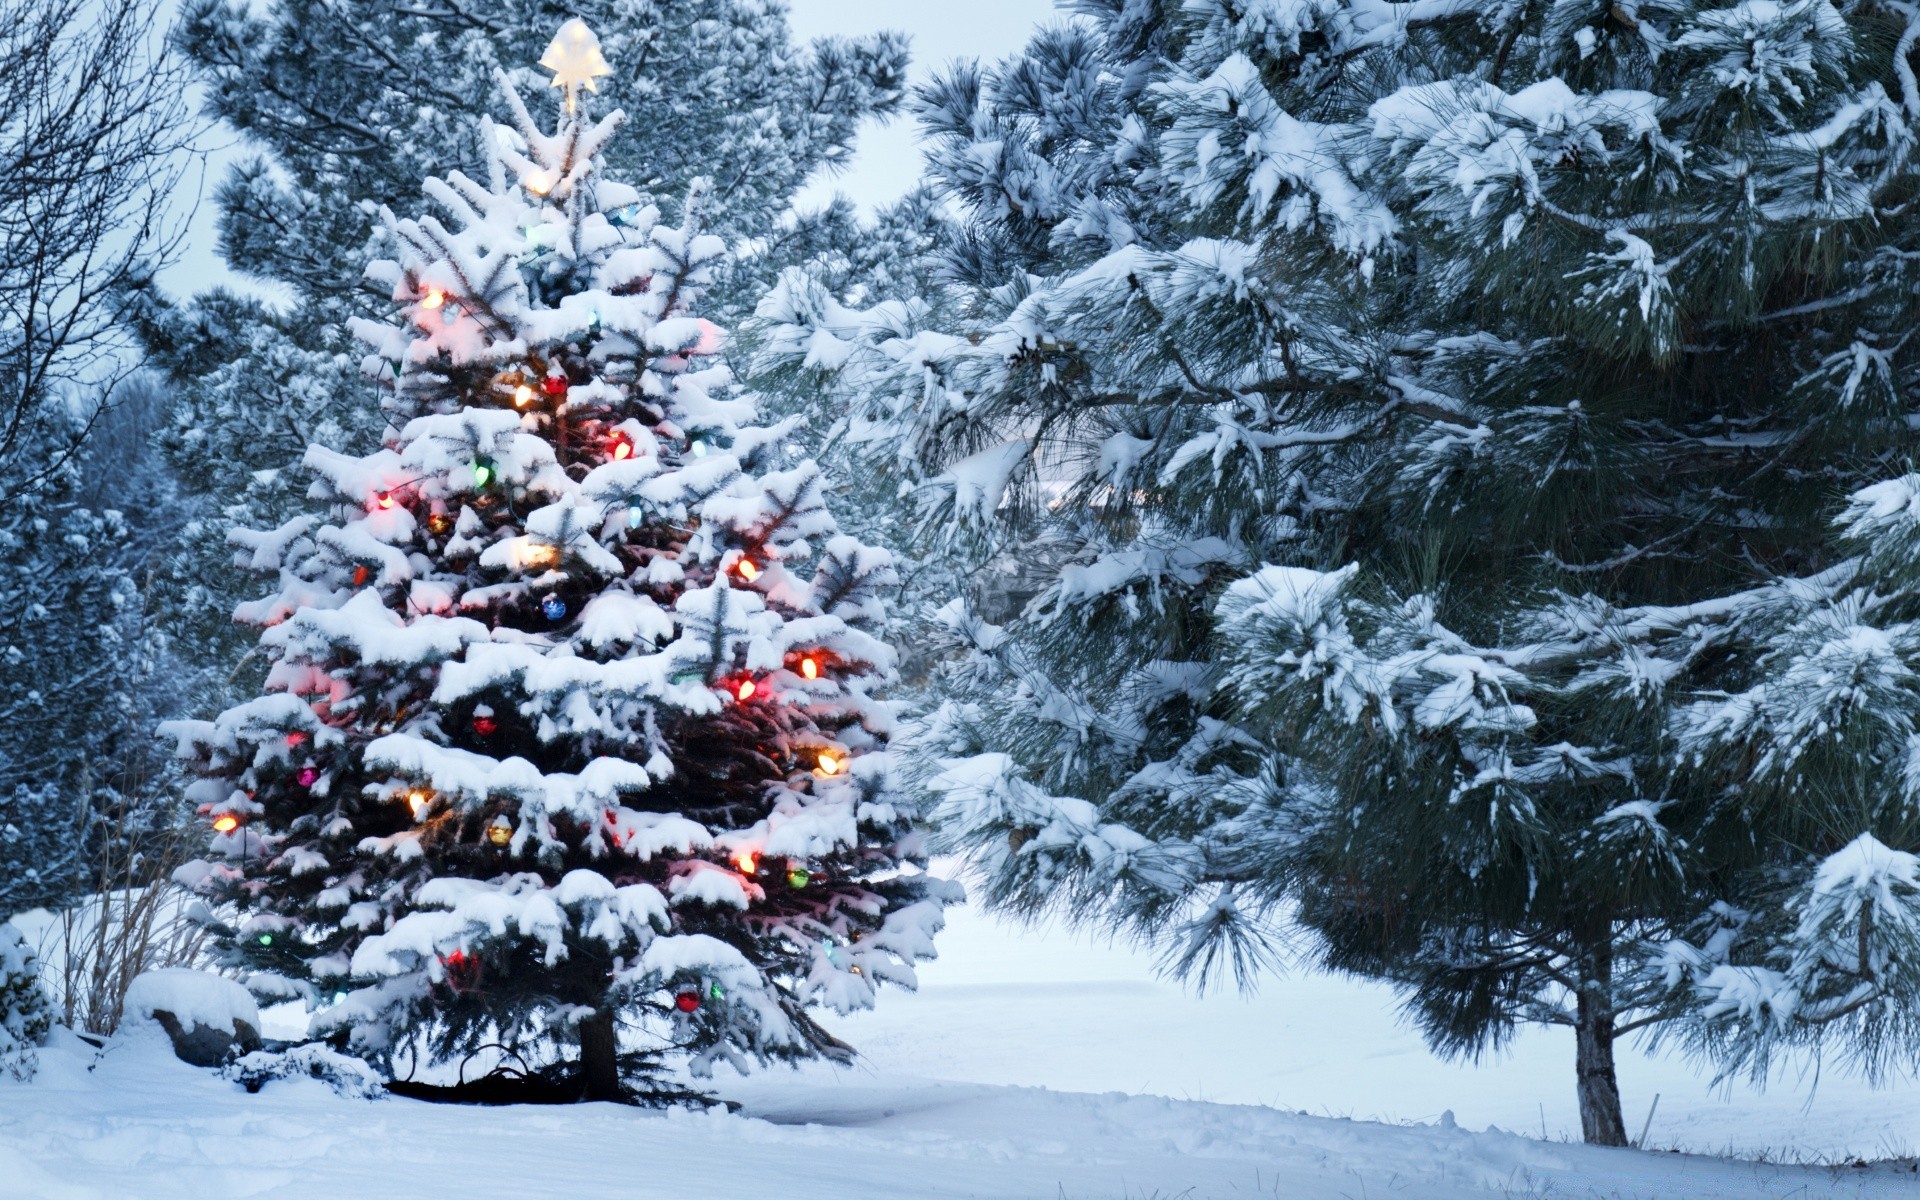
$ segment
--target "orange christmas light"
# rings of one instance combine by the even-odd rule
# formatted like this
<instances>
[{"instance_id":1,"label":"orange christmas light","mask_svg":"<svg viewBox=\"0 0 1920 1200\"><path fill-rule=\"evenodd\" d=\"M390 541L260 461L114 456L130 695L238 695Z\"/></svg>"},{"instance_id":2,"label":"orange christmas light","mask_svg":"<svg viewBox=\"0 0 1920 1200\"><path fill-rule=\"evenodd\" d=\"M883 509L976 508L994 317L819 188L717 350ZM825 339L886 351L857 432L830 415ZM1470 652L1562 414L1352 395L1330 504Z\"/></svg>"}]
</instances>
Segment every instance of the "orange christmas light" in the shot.
<instances>
[{"instance_id":1,"label":"orange christmas light","mask_svg":"<svg viewBox=\"0 0 1920 1200\"><path fill-rule=\"evenodd\" d=\"M533 403L537 395L536 391L530 384L522 383L514 389L513 397L516 407L525 408Z\"/></svg>"},{"instance_id":2,"label":"orange christmas light","mask_svg":"<svg viewBox=\"0 0 1920 1200\"><path fill-rule=\"evenodd\" d=\"M758 857L755 851L749 849L738 851L733 858L734 865L743 873L747 875L752 875L756 873L758 865Z\"/></svg>"},{"instance_id":3,"label":"orange christmas light","mask_svg":"<svg viewBox=\"0 0 1920 1200\"><path fill-rule=\"evenodd\" d=\"M821 773L827 776L837 775L844 767L843 761L831 753L822 751L818 756L818 766Z\"/></svg>"},{"instance_id":4,"label":"orange christmas light","mask_svg":"<svg viewBox=\"0 0 1920 1200\"><path fill-rule=\"evenodd\" d=\"M805 656L800 663L800 673L806 680L814 680L819 677L820 669L818 661L813 656Z\"/></svg>"},{"instance_id":5,"label":"orange christmas light","mask_svg":"<svg viewBox=\"0 0 1920 1200\"><path fill-rule=\"evenodd\" d=\"M742 557L735 565L735 570L744 581L750 583L756 580L761 573L761 569L749 558Z\"/></svg>"},{"instance_id":6,"label":"orange christmas light","mask_svg":"<svg viewBox=\"0 0 1920 1200\"><path fill-rule=\"evenodd\" d=\"M242 823L236 815L227 812L215 818L212 823L212 827L218 834L230 834L239 829Z\"/></svg>"}]
</instances>

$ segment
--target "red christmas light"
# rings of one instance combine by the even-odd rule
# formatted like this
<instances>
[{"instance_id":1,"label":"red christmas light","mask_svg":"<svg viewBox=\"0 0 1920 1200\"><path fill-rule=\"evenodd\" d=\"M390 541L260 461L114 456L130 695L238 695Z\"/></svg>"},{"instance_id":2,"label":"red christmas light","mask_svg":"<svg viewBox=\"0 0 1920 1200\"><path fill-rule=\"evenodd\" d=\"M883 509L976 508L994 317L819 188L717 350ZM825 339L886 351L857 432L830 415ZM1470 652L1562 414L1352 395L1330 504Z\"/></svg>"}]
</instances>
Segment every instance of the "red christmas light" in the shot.
<instances>
[{"instance_id":1,"label":"red christmas light","mask_svg":"<svg viewBox=\"0 0 1920 1200\"><path fill-rule=\"evenodd\" d=\"M285 736L286 744L290 747L297 747L304 744L307 740L308 735L304 731L296 730L288 732Z\"/></svg>"},{"instance_id":2,"label":"red christmas light","mask_svg":"<svg viewBox=\"0 0 1920 1200\"><path fill-rule=\"evenodd\" d=\"M395 504L395 498L391 491L382 490L376 493L376 502L379 508L386 510L392 509Z\"/></svg>"},{"instance_id":3,"label":"red christmas light","mask_svg":"<svg viewBox=\"0 0 1920 1200\"><path fill-rule=\"evenodd\" d=\"M616 434L609 440L609 453L611 458L616 461L621 461L632 457L634 450L633 442L625 434Z\"/></svg>"},{"instance_id":4,"label":"red christmas light","mask_svg":"<svg viewBox=\"0 0 1920 1200\"><path fill-rule=\"evenodd\" d=\"M370 568L362 564L355 566L352 576L352 582L355 587L365 586L371 576Z\"/></svg>"},{"instance_id":5,"label":"red christmas light","mask_svg":"<svg viewBox=\"0 0 1920 1200\"><path fill-rule=\"evenodd\" d=\"M735 691L736 698L743 702L751 699L757 692L757 685L751 678L740 681Z\"/></svg>"}]
</instances>

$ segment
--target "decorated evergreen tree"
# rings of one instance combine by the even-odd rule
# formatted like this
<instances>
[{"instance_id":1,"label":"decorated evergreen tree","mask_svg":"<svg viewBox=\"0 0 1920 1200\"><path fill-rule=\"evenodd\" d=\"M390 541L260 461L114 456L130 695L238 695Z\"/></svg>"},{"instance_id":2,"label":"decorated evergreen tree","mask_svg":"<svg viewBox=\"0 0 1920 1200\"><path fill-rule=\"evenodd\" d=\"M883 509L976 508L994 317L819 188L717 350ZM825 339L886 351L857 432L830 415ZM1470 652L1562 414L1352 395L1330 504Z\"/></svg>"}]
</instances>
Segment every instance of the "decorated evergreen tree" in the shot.
<instances>
[{"instance_id":1,"label":"decorated evergreen tree","mask_svg":"<svg viewBox=\"0 0 1920 1200\"><path fill-rule=\"evenodd\" d=\"M540 131L503 74L514 127L479 126L491 173L483 183L456 172L427 186L445 216L386 221L399 257L371 268L400 307L403 325L356 320L394 432L378 452L358 457L315 445L305 458L326 513L237 537L252 567L278 573L279 589L243 610L270 661L266 693L207 721L171 726L202 778L192 793L214 825L214 855L182 876L230 907L225 953L262 997L301 997L317 1008L314 1031L379 1061L449 1059L498 1042L594 1099L635 1094L641 1068L682 1052L700 1072L716 1060L850 1056L807 1010L865 1008L882 982L910 984L954 889L921 872L913 809L889 787L889 707L875 694L892 669L879 594L894 579L889 557L837 532L812 462L780 466L791 424L757 425L752 399L731 392L719 328L693 314L725 248L701 226L708 185L696 179L676 226L602 170L602 155L626 117L585 115L603 60L589 27L569 20L547 51L566 109L555 133Z\"/></svg>"},{"instance_id":2,"label":"decorated evergreen tree","mask_svg":"<svg viewBox=\"0 0 1920 1200\"><path fill-rule=\"evenodd\" d=\"M783 369L844 388L870 442L922 499L926 529L1010 584L945 611L957 659L919 746L949 837L985 870L990 902L1104 920L1159 941L1182 971L1267 963L1281 912L1305 924L1323 965L1393 981L1437 1049L1474 1056L1529 1021L1571 1027L1585 1136L1625 1141L1612 1046L1636 1028L1678 1032L1753 1070L1777 1048L1840 1031L1871 1066L1913 1051L1915 904L1909 544L1902 462L1912 452L1916 346L1911 331L1915 92L1910 15L1871 4L1130 3L1084 0L1077 22L994 69L960 68L921 97L938 184L970 217L950 293L853 311L796 276L760 310ZM1842 539L1829 517L1854 492Z\"/></svg>"},{"instance_id":3,"label":"decorated evergreen tree","mask_svg":"<svg viewBox=\"0 0 1920 1200\"><path fill-rule=\"evenodd\" d=\"M252 584L224 560L228 530L277 524L301 509L300 456L313 441L359 452L377 447L385 433L380 413L357 402L351 317L380 297L358 270L383 234L370 198L408 194L422 178L458 168L477 174L488 151L455 115L504 68L524 87L545 85L534 65L559 18L576 13L598 29L618 70L595 80L603 95L646 116L605 150L602 170L672 218L695 176L712 179L704 227L737 251L713 267L707 309L745 312L781 264L850 259L849 287L897 269L870 256L875 237L842 205L814 215L787 212L806 181L847 162L860 124L896 112L903 95L907 43L897 34L795 41L782 4L765 0L593 0L561 10L543 0L395 5L384 0L195 0L183 8L174 43L202 86L207 114L238 132L245 152L208 198L217 211L221 255L233 271L263 286L176 299L144 287L121 297L154 365L170 376L176 401L162 440L191 507L176 550L156 580L177 641L229 666L239 646L227 619ZM909 206L883 224L904 234L926 223L927 211ZM258 683L250 668L236 678L235 696Z\"/></svg>"}]
</instances>

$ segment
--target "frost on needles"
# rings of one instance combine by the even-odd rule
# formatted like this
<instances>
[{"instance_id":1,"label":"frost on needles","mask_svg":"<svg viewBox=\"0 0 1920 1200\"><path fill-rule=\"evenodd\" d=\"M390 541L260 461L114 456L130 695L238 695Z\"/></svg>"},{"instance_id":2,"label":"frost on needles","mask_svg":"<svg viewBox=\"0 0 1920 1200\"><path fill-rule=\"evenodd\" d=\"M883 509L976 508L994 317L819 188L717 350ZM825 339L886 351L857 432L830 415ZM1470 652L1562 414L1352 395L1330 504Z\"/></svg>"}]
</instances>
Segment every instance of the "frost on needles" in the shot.
<instances>
[{"instance_id":1,"label":"frost on needles","mask_svg":"<svg viewBox=\"0 0 1920 1200\"><path fill-rule=\"evenodd\" d=\"M382 449L359 457L314 445L305 458L319 510L273 530L236 533L243 562L278 579L274 591L240 609L270 663L264 693L209 720L168 727L200 778L191 793L215 828L210 854L181 877L225 906L224 958L260 997L308 1004L313 1034L391 1068L459 1059L490 1043L596 1099L636 1094L659 1066L851 1055L809 1012L867 1008L882 984L909 986L957 889L925 874L914 805L892 785L891 706L878 695L893 671L880 594L894 579L890 556L838 532L815 464L788 460L789 423L762 425L720 356L725 335L696 311L724 247L701 228L704 185L696 184L677 225L599 172L599 155L626 117L571 117L544 133L502 76L513 126L480 125L490 174L428 181L439 215L384 220L399 255L368 270L391 293L398 321L355 320L391 428Z\"/></svg>"},{"instance_id":2,"label":"frost on needles","mask_svg":"<svg viewBox=\"0 0 1920 1200\"><path fill-rule=\"evenodd\" d=\"M1159 944L1177 972L1258 974L1293 940L1318 965L1392 981L1436 1049L1470 1057L1499 1047L1524 1022L1572 1026L1586 1137L1626 1141L1612 1044L1637 1029L1687 1041L1728 1070L1763 1072L1781 1052L1822 1043L1877 1069L1912 1056L1920 954L1914 713L1920 704L1911 460L1920 346L1913 333L1918 19L1909 8L1818 0L1697 5L1089 1L1003 64L956 66L917 95L936 188L966 216L940 289L853 309L798 272L761 306L763 376L842 390L850 442L915 501L926 546L965 557L973 584L935 616L950 654L913 744L948 843L972 854L990 904L1102 922Z\"/></svg>"}]
</instances>

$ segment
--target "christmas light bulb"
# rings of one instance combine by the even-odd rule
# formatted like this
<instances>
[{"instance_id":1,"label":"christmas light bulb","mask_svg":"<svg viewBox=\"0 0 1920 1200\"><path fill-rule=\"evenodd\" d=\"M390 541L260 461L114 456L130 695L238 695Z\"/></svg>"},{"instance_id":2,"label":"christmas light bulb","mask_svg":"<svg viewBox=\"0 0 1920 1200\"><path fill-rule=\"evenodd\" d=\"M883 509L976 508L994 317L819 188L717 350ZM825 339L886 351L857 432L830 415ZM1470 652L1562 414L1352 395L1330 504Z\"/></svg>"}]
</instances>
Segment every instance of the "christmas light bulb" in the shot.
<instances>
[{"instance_id":1,"label":"christmas light bulb","mask_svg":"<svg viewBox=\"0 0 1920 1200\"><path fill-rule=\"evenodd\" d=\"M544 196L549 193L554 185L554 180L548 172L543 170L534 170L526 173L521 177L521 185L531 193L537 196Z\"/></svg>"},{"instance_id":2,"label":"christmas light bulb","mask_svg":"<svg viewBox=\"0 0 1920 1200\"><path fill-rule=\"evenodd\" d=\"M297 747L305 743L308 736L304 731L296 730L288 732L285 736L285 742L290 747Z\"/></svg>"},{"instance_id":3,"label":"christmas light bulb","mask_svg":"<svg viewBox=\"0 0 1920 1200\"><path fill-rule=\"evenodd\" d=\"M263 947L267 947L271 946L273 942L273 936L269 933L262 933L257 937L258 944Z\"/></svg>"},{"instance_id":4,"label":"christmas light bulb","mask_svg":"<svg viewBox=\"0 0 1920 1200\"><path fill-rule=\"evenodd\" d=\"M742 579L750 583L756 580L761 573L760 568L750 559L742 557L736 565L736 570Z\"/></svg>"},{"instance_id":5,"label":"christmas light bulb","mask_svg":"<svg viewBox=\"0 0 1920 1200\"><path fill-rule=\"evenodd\" d=\"M819 768L822 773L830 776L836 774L841 770L843 763L833 754L826 752L821 752L818 757Z\"/></svg>"},{"instance_id":6,"label":"christmas light bulb","mask_svg":"<svg viewBox=\"0 0 1920 1200\"><path fill-rule=\"evenodd\" d=\"M384 510L389 510L393 508L395 504L395 499L393 495L390 491L381 491L376 494L376 500L378 507Z\"/></svg>"},{"instance_id":7,"label":"christmas light bulb","mask_svg":"<svg viewBox=\"0 0 1920 1200\"><path fill-rule=\"evenodd\" d=\"M705 456L709 450L708 444L702 440L694 440L691 445L692 454L697 458Z\"/></svg>"},{"instance_id":8,"label":"christmas light bulb","mask_svg":"<svg viewBox=\"0 0 1920 1200\"><path fill-rule=\"evenodd\" d=\"M801 675L808 680L816 680L820 673L818 661L814 658L809 656L802 659L800 665Z\"/></svg>"},{"instance_id":9,"label":"christmas light bulb","mask_svg":"<svg viewBox=\"0 0 1920 1200\"><path fill-rule=\"evenodd\" d=\"M616 461L621 461L631 458L634 452L633 442L623 434L617 434L610 440L609 449L611 458Z\"/></svg>"},{"instance_id":10,"label":"christmas light bulb","mask_svg":"<svg viewBox=\"0 0 1920 1200\"><path fill-rule=\"evenodd\" d=\"M733 861L736 866L743 874L752 875L756 873L758 864L757 854L751 850L742 850L735 855Z\"/></svg>"},{"instance_id":11,"label":"christmas light bulb","mask_svg":"<svg viewBox=\"0 0 1920 1200\"><path fill-rule=\"evenodd\" d=\"M473 477L476 488L483 490L487 488L495 477L495 472L491 463L481 460L475 462L473 466Z\"/></svg>"},{"instance_id":12,"label":"christmas light bulb","mask_svg":"<svg viewBox=\"0 0 1920 1200\"><path fill-rule=\"evenodd\" d=\"M535 390L531 385L523 383L517 386L513 394L516 407L525 408L533 403L537 394Z\"/></svg>"},{"instance_id":13,"label":"christmas light bulb","mask_svg":"<svg viewBox=\"0 0 1920 1200\"><path fill-rule=\"evenodd\" d=\"M409 791L406 797L416 822L425 820L431 810L432 793L424 788L416 787Z\"/></svg>"},{"instance_id":14,"label":"christmas light bulb","mask_svg":"<svg viewBox=\"0 0 1920 1200\"><path fill-rule=\"evenodd\" d=\"M242 823L238 817L229 813L220 815L213 820L212 827L218 834L230 834L239 828Z\"/></svg>"},{"instance_id":15,"label":"christmas light bulb","mask_svg":"<svg viewBox=\"0 0 1920 1200\"><path fill-rule=\"evenodd\" d=\"M439 309L445 302L445 293L437 288L431 288L419 302L421 307L430 310Z\"/></svg>"},{"instance_id":16,"label":"christmas light bulb","mask_svg":"<svg viewBox=\"0 0 1920 1200\"><path fill-rule=\"evenodd\" d=\"M737 700L746 701L752 698L757 693L757 686L753 680L749 679L741 681L736 691Z\"/></svg>"},{"instance_id":17,"label":"christmas light bulb","mask_svg":"<svg viewBox=\"0 0 1920 1200\"><path fill-rule=\"evenodd\" d=\"M630 505L627 510L627 524L629 529L636 529L643 523L643 511L638 505Z\"/></svg>"}]
</instances>

